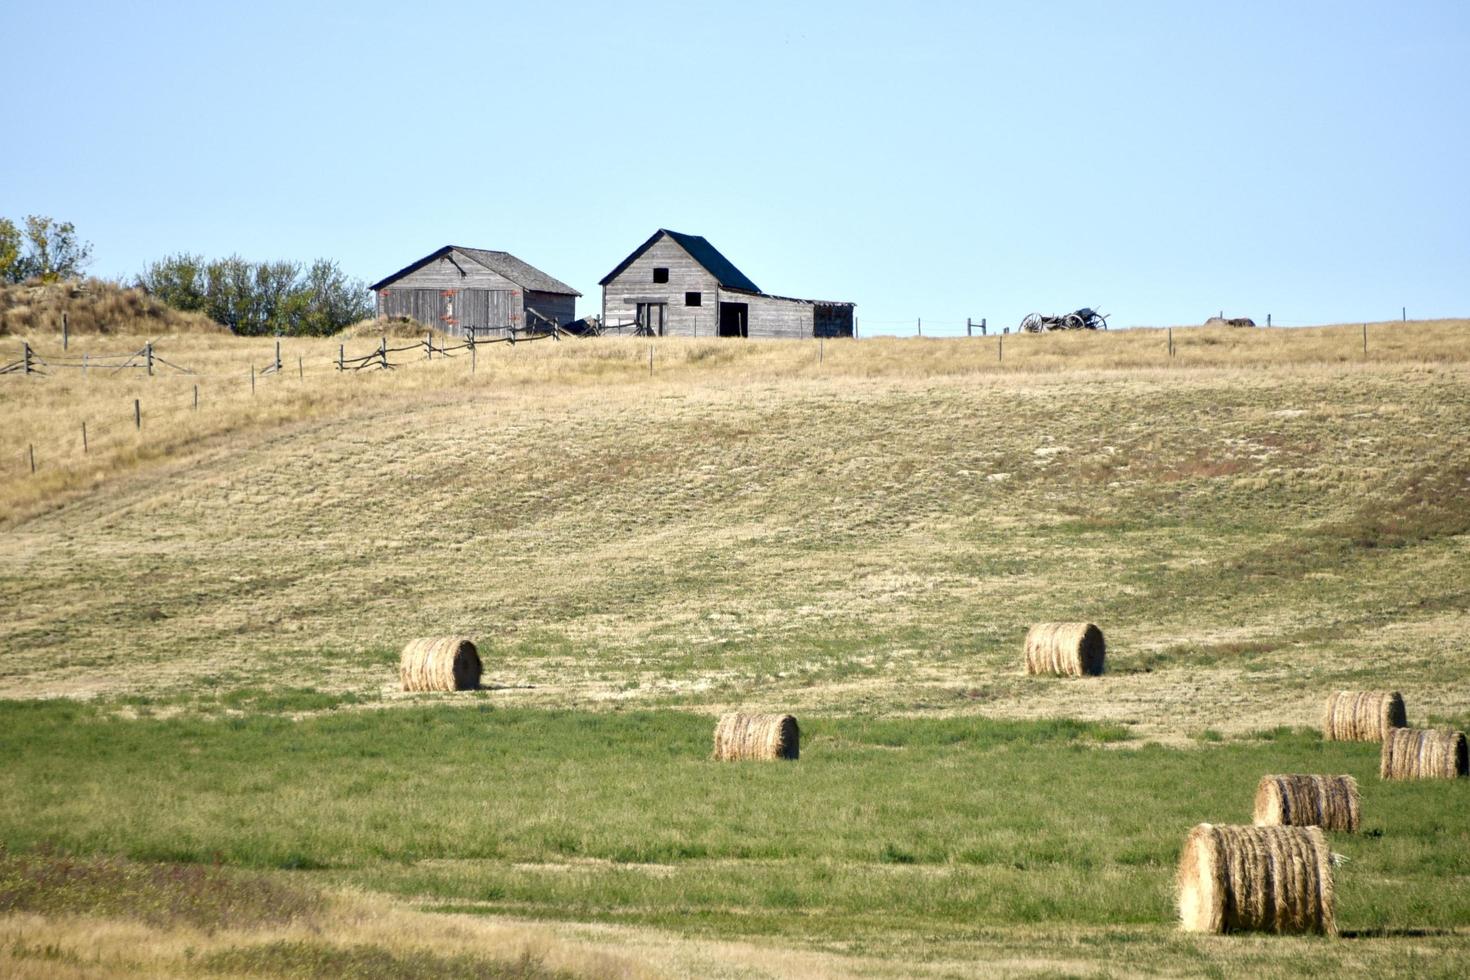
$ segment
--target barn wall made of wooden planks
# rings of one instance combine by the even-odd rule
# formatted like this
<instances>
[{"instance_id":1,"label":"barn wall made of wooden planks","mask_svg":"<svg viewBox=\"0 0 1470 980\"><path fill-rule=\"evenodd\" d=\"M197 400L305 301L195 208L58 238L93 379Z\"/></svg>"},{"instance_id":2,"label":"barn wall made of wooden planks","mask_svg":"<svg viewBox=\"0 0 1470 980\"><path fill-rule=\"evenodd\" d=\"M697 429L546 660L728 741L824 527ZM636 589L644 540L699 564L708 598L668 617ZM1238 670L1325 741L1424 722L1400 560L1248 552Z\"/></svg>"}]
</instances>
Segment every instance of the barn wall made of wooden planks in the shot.
<instances>
[{"instance_id":1,"label":"barn wall made of wooden planks","mask_svg":"<svg viewBox=\"0 0 1470 980\"><path fill-rule=\"evenodd\" d=\"M755 294L727 292L721 297L727 301L736 301L748 304L748 334L750 338L783 339L810 338L814 336L814 308L812 304L800 301Z\"/></svg>"},{"instance_id":2,"label":"barn wall made of wooden planks","mask_svg":"<svg viewBox=\"0 0 1470 980\"><path fill-rule=\"evenodd\" d=\"M576 319L575 310L576 297L570 295L532 291L526 293L524 305L528 308L533 308L543 316L555 320L558 325L566 325ZM540 323L532 317L527 317L526 322L528 326L535 327Z\"/></svg>"},{"instance_id":3,"label":"barn wall made of wooden planks","mask_svg":"<svg viewBox=\"0 0 1470 980\"><path fill-rule=\"evenodd\" d=\"M379 290L377 308L380 316L408 316L424 324L452 333L463 334L468 326L498 328L525 326L524 304L521 287L456 250L392 281Z\"/></svg>"},{"instance_id":4,"label":"barn wall made of wooden planks","mask_svg":"<svg viewBox=\"0 0 1470 980\"><path fill-rule=\"evenodd\" d=\"M717 279L671 238L663 236L604 287L605 314L608 322L631 322L637 314L637 304L653 301L666 303L664 335L713 337L718 333L718 308L715 295ZM654 283L653 270L660 267L669 269L668 283ZM702 305L697 307L686 306L686 294L690 292L701 292Z\"/></svg>"}]
</instances>

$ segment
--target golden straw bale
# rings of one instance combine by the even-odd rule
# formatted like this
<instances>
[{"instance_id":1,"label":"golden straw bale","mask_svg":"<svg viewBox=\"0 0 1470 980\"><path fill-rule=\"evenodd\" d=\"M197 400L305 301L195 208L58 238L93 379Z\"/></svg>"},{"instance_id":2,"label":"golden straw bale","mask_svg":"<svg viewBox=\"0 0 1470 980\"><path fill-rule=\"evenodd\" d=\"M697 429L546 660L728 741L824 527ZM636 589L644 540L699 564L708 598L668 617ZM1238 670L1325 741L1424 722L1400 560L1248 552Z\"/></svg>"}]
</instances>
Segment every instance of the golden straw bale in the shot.
<instances>
[{"instance_id":1,"label":"golden straw bale","mask_svg":"<svg viewBox=\"0 0 1470 980\"><path fill-rule=\"evenodd\" d=\"M1353 832L1357 830L1360 822L1360 796L1356 780L1348 775L1333 776L1289 774L1262 776L1255 796L1253 821L1256 826L1319 826L1325 830Z\"/></svg>"},{"instance_id":2,"label":"golden straw bale","mask_svg":"<svg viewBox=\"0 0 1470 980\"><path fill-rule=\"evenodd\" d=\"M1198 825L1190 831L1181 855L1178 876L1178 899L1181 924L1184 931L1216 933L1247 931L1336 934L1331 853L1320 827L1263 827Z\"/></svg>"},{"instance_id":3,"label":"golden straw bale","mask_svg":"<svg viewBox=\"0 0 1470 980\"><path fill-rule=\"evenodd\" d=\"M1027 674L1051 674L1067 676L1101 675L1104 669L1105 643L1102 631L1095 625L1088 623L1042 623L1033 626L1028 632L1025 643L1025 665Z\"/></svg>"},{"instance_id":4,"label":"golden straw bale","mask_svg":"<svg viewBox=\"0 0 1470 980\"><path fill-rule=\"evenodd\" d=\"M1390 729L1407 725L1404 702L1400 692L1335 692L1327 698L1323 720L1323 738L1330 741L1381 741Z\"/></svg>"},{"instance_id":5,"label":"golden straw bale","mask_svg":"<svg viewBox=\"0 0 1470 980\"><path fill-rule=\"evenodd\" d=\"M402 650L400 661L400 677L403 691L450 691L473 690L479 687L482 665L475 644L467 638L458 636L411 639Z\"/></svg>"},{"instance_id":6,"label":"golden straw bale","mask_svg":"<svg viewBox=\"0 0 1470 980\"><path fill-rule=\"evenodd\" d=\"M795 718L788 714L759 714L729 713L720 718L714 730L714 758L721 761L736 760L795 760L799 758L799 728Z\"/></svg>"},{"instance_id":7,"label":"golden straw bale","mask_svg":"<svg viewBox=\"0 0 1470 980\"><path fill-rule=\"evenodd\" d=\"M1380 778L1399 780L1445 778L1452 779L1470 774L1470 760L1467 756L1467 736L1460 731L1393 728L1385 738L1381 745Z\"/></svg>"}]
</instances>

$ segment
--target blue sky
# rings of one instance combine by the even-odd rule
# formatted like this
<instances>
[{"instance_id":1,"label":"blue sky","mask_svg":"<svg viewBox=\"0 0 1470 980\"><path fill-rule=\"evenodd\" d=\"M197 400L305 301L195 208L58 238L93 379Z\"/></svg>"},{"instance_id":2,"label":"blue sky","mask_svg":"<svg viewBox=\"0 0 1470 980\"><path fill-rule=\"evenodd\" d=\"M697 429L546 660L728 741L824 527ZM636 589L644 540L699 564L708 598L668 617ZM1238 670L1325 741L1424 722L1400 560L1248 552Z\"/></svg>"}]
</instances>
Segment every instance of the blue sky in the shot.
<instances>
[{"instance_id":1,"label":"blue sky","mask_svg":"<svg viewBox=\"0 0 1470 980\"><path fill-rule=\"evenodd\" d=\"M369 282L446 243L508 250L582 290L581 312L599 308L597 281L659 226L706 236L767 292L857 302L865 333L906 332L922 316L926 334L962 332L966 316L1012 327L1025 313L1098 306L1118 325L1196 323L1215 312L1302 323L1470 313L1470 3L644 3L440 4L428 3L72 4L58 10L17 0L0 6L0 61L11 96L0 144L0 215L39 213L74 222L95 247L94 274L131 278L150 260L178 250L261 259L330 257Z\"/></svg>"}]
</instances>

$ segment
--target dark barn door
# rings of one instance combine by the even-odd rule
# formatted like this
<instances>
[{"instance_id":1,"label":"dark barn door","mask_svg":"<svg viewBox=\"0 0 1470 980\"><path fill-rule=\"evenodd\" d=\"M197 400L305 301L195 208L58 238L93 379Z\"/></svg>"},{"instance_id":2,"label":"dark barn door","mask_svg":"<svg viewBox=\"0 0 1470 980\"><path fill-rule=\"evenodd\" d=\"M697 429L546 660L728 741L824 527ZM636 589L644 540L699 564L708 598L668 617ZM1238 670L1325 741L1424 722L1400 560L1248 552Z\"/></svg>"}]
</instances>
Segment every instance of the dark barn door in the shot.
<instances>
[{"instance_id":1,"label":"dark barn door","mask_svg":"<svg viewBox=\"0 0 1470 980\"><path fill-rule=\"evenodd\" d=\"M720 302L719 337L748 337L748 303Z\"/></svg>"},{"instance_id":2,"label":"dark barn door","mask_svg":"<svg viewBox=\"0 0 1470 980\"><path fill-rule=\"evenodd\" d=\"M642 333L649 336L663 336L665 331L665 323L666 303L638 303L636 312L638 325Z\"/></svg>"}]
</instances>

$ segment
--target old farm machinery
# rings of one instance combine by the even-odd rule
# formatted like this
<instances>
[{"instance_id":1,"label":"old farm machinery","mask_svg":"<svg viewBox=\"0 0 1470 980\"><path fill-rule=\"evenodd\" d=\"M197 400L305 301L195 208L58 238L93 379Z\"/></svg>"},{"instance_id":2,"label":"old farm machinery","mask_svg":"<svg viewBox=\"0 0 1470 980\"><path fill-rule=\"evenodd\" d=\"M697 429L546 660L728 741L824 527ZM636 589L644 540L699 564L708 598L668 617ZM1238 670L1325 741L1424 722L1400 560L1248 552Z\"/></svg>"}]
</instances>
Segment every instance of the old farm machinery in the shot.
<instances>
[{"instance_id":1,"label":"old farm machinery","mask_svg":"<svg viewBox=\"0 0 1470 980\"><path fill-rule=\"evenodd\" d=\"M1061 330L1098 330L1107 328L1106 320L1107 316L1089 308L1083 308L1070 313L1059 315L1045 315L1038 313L1031 313L1023 319L1019 328L1020 332L1037 333Z\"/></svg>"}]
</instances>

